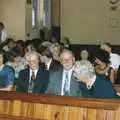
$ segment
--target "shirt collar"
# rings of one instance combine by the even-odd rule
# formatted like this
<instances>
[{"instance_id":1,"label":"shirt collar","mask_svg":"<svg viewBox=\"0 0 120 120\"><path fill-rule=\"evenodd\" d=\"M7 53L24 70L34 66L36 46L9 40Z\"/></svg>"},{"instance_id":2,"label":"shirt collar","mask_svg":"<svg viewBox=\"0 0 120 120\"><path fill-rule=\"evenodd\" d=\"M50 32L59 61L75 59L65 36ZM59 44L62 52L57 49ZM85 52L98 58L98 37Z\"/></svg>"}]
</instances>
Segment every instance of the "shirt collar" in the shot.
<instances>
[{"instance_id":1,"label":"shirt collar","mask_svg":"<svg viewBox=\"0 0 120 120\"><path fill-rule=\"evenodd\" d=\"M35 73L35 77L36 77L38 70L39 69L34 70L34 71L31 69L30 70L30 74L33 72Z\"/></svg>"},{"instance_id":2,"label":"shirt collar","mask_svg":"<svg viewBox=\"0 0 120 120\"><path fill-rule=\"evenodd\" d=\"M70 70L63 69L63 73L64 72L72 73L74 69L73 70L73 66Z\"/></svg>"},{"instance_id":3,"label":"shirt collar","mask_svg":"<svg viewBox=\"0 0 120 120\"><path fill-rule=\"evenodd\" d=\"M46 63L47 67L48 70L49 68L49 67L52 61L52 59L50 59L50 61Z\"/></svg>"}]
</instances>

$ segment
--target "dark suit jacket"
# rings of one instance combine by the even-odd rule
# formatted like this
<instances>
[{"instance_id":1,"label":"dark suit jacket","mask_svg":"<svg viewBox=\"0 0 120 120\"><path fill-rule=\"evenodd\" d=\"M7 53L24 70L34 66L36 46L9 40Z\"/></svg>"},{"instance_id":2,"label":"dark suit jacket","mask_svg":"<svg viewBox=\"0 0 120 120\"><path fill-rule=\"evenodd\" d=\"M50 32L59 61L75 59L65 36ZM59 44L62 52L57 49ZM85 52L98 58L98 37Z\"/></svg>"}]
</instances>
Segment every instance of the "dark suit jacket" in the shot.
<instances>
[{"instance_id":1,"label":"dark suit jacket","mask_svg":"<svg viewBox=\"0 0 120 120\"><path fill-rule=\"evenodd\" d=\"M96 77L96 80L91 89L88 90L85 84L80 82L79 85L79 87L82 92L82 96L85 97L101 98L116 98L117 97L116 92L113 86L111 81L106 79L106 76L104 75L100 75Z\"/></svg>"},{"instance_id":2,"label":"dark suit jacket","mask_svg":"<svg viewBox=\"0 0 120 120\"><path fill-rule=\"evenodd\" d=\"M36 93L44 93L47 88L48 84L49 76L48 71L46 71L39 69L36 76L34 89L33 92ZM21 71L20 70L19 77L18 78L16 88L17 86L16 91L21 92L27 92L28 90L29 80L29 76L30 72L28 68L25 69Z\"/></svg>"},{"instance_id":3,"label":"dark suit jacket","mask_svg":"<svg viewBox=\"0 0 120 120\"><path fill-rule=\"evenodd\" d=\"M62 66L60 62L54 59L52 59L49 69L49 71L56 71L60 69L61 67L62 69Z\"/></svg>"},{"instance_id":4,"label":"dark suit jacket","mask_svg":"<svg viewBox=\"0 0 120 120\"><path fill-rule=\"evenodd\" d=\"M51 72L58 71L61 67L62 69L62 66L59 61L58 61L54 59L52 59L50 66L48 71ZM41 65L42 69L45 69L45 65L43 64Z\"/></svg>"},{"instance_id":5,"label":"dark suit jacket","mask_svg":"<svg viewBox=\"0 0 120 120\"><path fill-rule=\"evenodd\" d=\"M60 69L58 70L60 71L52 72L50 75L48 87L46 93L56 95L61 95L62 83L62 77L63 69L62 68ZM70 84L70 96L78 96L79 92L78 94L79 90L79 83L78 82L73 75L72 73Z\"/></svg>"}]
</instances>

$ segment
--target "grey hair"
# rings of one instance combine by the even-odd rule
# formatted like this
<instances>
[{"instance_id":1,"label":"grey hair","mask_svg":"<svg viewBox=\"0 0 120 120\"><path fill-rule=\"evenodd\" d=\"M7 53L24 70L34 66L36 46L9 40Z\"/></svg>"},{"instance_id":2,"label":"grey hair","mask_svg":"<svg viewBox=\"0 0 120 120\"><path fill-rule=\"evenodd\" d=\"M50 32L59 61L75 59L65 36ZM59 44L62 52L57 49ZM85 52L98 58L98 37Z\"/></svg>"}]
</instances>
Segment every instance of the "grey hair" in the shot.
<instances>
[{"instance_id":1,"label":"grey hair","mask_svg":"<svg viewBox=\"0 0 120 120\"><path fill-rule=\"evenodd\" d=\"M70 55L74 57L74 55L72 51L68 49L63 49L61 53L60 54L60 58L62 55L63 54L65 53L72 54Z\"/></svg>"},{"instance_id":2,"label":"grey hair","mask_svg":"<svg viewBox=\"0 0 120 120\"><path fill-rule=\"evenodd\" d=\"M31 51L33 52L27 52L25 55L26 62L28 62L29 61L31 56L34 55L38 57L39 60L39 53L35 51Z\"/></svg>"}]
</instances>

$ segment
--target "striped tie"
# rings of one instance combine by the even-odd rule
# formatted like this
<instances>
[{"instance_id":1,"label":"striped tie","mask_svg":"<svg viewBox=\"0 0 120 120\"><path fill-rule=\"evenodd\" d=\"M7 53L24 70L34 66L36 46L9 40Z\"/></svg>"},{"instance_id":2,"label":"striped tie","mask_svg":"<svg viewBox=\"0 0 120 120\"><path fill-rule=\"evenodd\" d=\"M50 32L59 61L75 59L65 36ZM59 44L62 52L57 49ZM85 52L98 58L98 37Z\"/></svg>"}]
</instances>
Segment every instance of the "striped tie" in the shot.
<instances>
[{"instance_id":1,"label":"striped tie","mask_svg":"<svg viewBox=\"0 0 120 120\"><path fill-rule=\"evenodd\" d=\"M69 83L68 72L65 73L65 77L64 90L64 94L65 96L69 96Z\"/></svg>"},{"instance_id":2,"label":"striped tie","mask_svg":"<svg viewBox=\"0 0 120 120\"><path fill-rule=\"evenodd\" d=\"M28 88L28 93L32 93L34 88L35 75L36 74L32 71L31 79L30 80Z\"/></svg>"}]
</instances>

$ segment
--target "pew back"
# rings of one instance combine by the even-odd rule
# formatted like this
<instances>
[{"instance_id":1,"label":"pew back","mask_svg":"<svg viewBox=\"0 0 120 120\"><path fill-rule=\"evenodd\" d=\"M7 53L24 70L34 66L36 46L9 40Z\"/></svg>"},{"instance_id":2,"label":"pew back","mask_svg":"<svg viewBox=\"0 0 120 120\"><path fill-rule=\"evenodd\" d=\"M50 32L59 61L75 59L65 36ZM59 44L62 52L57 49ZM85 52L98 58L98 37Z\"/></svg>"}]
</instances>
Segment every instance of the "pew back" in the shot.
<instances>
[{"instance_id":1,"label":"pew back","mask_svg":"<svg viewBox=\"0 0 120 120\"><path fill-rule=\"evenodd\" d=\"M111 100L95 99L85 98L71 97L67 97L53 96L38 94L30 94L11 92L0 92L0 120L120 120L120 100L110 99Z\"/></svg>"}]
</instances>

